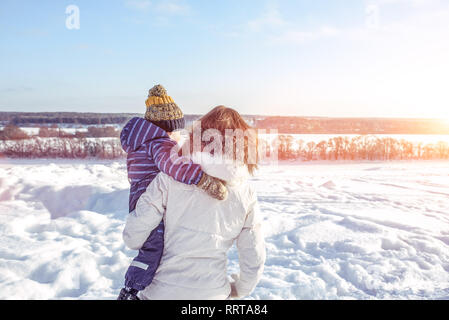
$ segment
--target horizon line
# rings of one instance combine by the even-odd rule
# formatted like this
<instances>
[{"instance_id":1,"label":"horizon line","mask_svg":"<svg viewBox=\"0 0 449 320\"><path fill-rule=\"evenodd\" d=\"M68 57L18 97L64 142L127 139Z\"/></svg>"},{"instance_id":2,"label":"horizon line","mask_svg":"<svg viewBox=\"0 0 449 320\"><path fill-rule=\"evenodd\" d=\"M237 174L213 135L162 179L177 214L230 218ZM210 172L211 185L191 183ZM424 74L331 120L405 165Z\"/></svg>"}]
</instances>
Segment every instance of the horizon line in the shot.
<instances>
[{"instance_id":1,"label":"horizon line","mask_svg":"<svg viewBox=\"0 0 449 320\"><path fill-rule=\"evenodd\" d=\"M399 117L377 116L356 116L352 117L344 116L315 116L293 115L282 115L260 114L242 114L240 115L248 117L272 117L287 118L322 119L368 119L391 120L426 120L443 121L446 119L436 118L428 118L406 117ZM0 113L27 114L89 114L112 115L140 115L145 113L131 112L87 112L65 111L36 111L32 112L24 111L0 111ZM184 113L184 115L191 116L200 116L204 114L200 113Z\"/></svg>"}]
</instances>

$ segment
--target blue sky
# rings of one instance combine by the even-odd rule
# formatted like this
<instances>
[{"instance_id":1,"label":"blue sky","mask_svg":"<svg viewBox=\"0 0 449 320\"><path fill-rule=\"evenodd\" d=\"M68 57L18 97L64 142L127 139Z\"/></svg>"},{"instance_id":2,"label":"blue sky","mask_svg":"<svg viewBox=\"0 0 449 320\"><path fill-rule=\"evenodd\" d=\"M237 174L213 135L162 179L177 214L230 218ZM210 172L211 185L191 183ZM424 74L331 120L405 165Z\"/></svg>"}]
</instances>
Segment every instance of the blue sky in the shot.
<instances>
[{"instance_id":1,"label":"blue sky","mask_svg":"<svg viewBox=\"0 0 449 320\"><path fill-rule=\"evenodd\" d=\"M267 0L226 0L77 0L65 1L1 0L0 5L0 111L144 112L148 88L161 82L185 113L203 113L219 104L230 106L245 114L264 114L351 117L410 117L449 118L449 94L446 86L449 81L449 2L445 0ZM80 12L80 28L71 30L66 27L66 7L75 4Z\"/></svg>"}]
</instances>

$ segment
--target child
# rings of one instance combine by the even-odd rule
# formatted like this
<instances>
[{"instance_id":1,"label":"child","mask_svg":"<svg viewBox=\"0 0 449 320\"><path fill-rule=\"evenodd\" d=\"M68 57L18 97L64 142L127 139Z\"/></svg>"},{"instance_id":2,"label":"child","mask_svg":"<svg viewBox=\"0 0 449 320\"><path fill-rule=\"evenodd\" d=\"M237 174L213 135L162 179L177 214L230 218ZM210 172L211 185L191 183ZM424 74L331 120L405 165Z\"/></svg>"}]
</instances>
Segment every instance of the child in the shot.
<instances>
[{"instance_id":1,"label":"child","mask_svg":"<svg viewBox=\"0 0 449 320\"><path fill-rule=\"evenodd\" d=\"M171 149L178 144L167 135L184 128L185 124L183 113L161 85L156 85L149 91L149 95L146 101L147 110L144 119L136 117L130 120L123 129L120 136L122 146L127 154L127 163L128 177L131 184L129 202L129 212L133 211L140 196L145 192L147 187L160 171L164 172L180 182L187 184L194 184L208 193L212 197L222 200L227 197L227 190L223 181L208 175L202 171L200 166L171 153ZM153 230L128 269L125 278L125 287L121 290L118 300L139 300L137 296L138 291L142 290L150 284L158 267L162 255L164 240L164 226L162 221L159 226Z\"/></svg>"}]
</instances>

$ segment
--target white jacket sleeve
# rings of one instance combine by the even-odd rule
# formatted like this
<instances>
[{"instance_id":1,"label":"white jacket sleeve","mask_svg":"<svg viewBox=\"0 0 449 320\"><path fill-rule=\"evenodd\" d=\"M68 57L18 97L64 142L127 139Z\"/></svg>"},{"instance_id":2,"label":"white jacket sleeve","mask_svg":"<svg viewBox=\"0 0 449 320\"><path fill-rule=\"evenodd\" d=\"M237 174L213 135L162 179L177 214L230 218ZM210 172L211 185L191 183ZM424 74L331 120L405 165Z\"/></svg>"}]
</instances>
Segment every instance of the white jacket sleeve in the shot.
<instances>
[{"instance_id":1,"label":"white jacket sleeve","mask_svg":"<svg viewBox=\"0 0 449 320\"><path fill-rule=\"evenodd\" d=\"M234 286L238 297L248 296L254 289L259 281L263 272L266 255L265 245L260 218L259 217L259 207L256 199L248 214L243 228L237 239L237 246L239 258L240 274L235 280Z\"/></svg>"},{"instance_id":2,"label":"white jacket sleeve","mask_svg":"<svg viewBox=\"0 0 449 320\"><path fill-rule=\"evenodd\" d=\"M125 227L123 233L123 239L125 243L130 249L139 250L142 246L152 231L154 229L158 226L162 219L165 211L167 198L168 185L167 176L160 172L148 187L145 193L142 194L136 205L136 209L128 215Z\"/></svg>"}]
</instances>

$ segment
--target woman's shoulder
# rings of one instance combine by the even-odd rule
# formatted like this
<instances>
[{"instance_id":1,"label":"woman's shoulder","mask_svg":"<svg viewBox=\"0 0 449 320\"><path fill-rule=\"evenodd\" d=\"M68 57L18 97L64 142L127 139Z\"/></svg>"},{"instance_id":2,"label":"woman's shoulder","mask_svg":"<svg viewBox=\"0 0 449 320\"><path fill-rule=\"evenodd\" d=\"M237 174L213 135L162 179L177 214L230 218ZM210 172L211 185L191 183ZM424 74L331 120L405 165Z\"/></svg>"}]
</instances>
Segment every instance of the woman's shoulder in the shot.
<instances>
[{"instance_id":1,"label":"woman's shoulder","mask_svg":"<svg viewBox=\"0 0 449 320\"><path fill-rule=\"evenodd\" d=\"M247 180L242 180L241 183L232 185L233 186L228 186L228 189L231 200L235 202L239 202L244 208L245 213L251 210L249 209L254 206L257 201L257 192L254 186Z\"/></svg>"},{"instance_id":2,"label":"woman's shoulder","mask_svg":"<svg viewBox=\"0 0 449 320\"><path fill-rule=\"evenodd\" d=\"M157 179L160 185L166 189L170 189L170 188L174 190L177 189L188 190L190 191L196 187L196 185L191 185L180 182L174 179L174 178L167 174L163 172L159 172L155 179L156 180Z\"/></svg>"}]
</instances>

